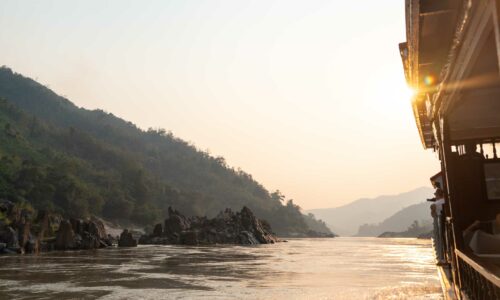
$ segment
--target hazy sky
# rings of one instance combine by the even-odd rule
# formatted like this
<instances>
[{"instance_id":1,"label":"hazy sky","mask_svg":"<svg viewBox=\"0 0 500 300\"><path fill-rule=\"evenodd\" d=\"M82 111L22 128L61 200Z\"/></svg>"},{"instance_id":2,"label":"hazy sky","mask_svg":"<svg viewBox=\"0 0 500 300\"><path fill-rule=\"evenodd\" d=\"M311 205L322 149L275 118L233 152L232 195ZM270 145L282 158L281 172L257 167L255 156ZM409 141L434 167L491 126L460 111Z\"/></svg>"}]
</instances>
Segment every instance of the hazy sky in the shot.
<instances>
[{"instance_id":1,"label":"hazy sky","mask_svg":"<svg viewBox=\"0 0 500 300\"><path fill-rule=\"evenodd\" d=\"M94 1L39 1L1 0L0 5L0 63L37 80L81 106L92 109L101 108L133 122L142 128L161 127L213 154L224 156L230 165L244 169L271 190L279 189L304 208L334 207L360 197L403 192L429 183L427 179L438 170L438 162L433 153L422 149L412 115L408 90L405 84L397 44L405 40L404 0L362 0L358 1L314 0L260 0Z\"/></svg>"}]
</instances>

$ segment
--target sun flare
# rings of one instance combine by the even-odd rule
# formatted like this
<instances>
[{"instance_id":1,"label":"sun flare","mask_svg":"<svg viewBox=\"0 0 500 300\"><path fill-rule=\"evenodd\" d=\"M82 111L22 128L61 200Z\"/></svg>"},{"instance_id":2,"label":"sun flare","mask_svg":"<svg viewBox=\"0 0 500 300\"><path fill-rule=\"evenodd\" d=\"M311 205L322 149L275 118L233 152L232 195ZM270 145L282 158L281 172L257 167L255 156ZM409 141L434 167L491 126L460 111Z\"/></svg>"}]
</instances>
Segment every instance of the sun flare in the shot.
<instances>
[{"instance_id":1,"label":"sun flare","mask_svg":"<svg viewBox=\"0 0 500 300\"><path fill-rule=\"evenodd\" d=\"M412 87L409 85L405 85L402 92L404 99L408 99L411 101L413 101L415 96L417 93L417 89Z\"/></svg>"}]
</instances>

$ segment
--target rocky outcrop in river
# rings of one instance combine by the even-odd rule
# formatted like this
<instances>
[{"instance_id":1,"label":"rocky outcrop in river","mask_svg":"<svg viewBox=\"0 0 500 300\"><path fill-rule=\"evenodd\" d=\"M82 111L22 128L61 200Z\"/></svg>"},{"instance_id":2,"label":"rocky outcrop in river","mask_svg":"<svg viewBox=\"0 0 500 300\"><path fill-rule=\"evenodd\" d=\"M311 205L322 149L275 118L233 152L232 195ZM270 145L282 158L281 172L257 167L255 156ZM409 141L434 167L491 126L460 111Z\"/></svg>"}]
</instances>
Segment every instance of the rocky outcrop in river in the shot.
<instances>
[{"instance_id":1,"label":"rocky outcrop in river","mask_svg":"<svg viewBox=\"0 0 500 300\"><path fill-rule=\"evenodd\" d=\"M62 219L58 214L51 214L45 211L41 210L35 213L33 209L27 206L17 205L9 201L0 201L0 213L3 217L0 221L0 253L37 253L40 251L63 250L95 249L110 246L114 243L112 237L106 234L105 228L103 223L100 219L92 218L88 220L76 219Z\"/></svg>"},{"instance_id":2,"label":"rocky outcrop in river","mask_svg":"<svg viewBox=\"0 0 500 300\"><path fill-rule=\"evenodd\" d=\"M135 247L139 244L171 244L194 245L231 244L253 245L258 244L268 244L280 241L272 232L270 226L266 221L257 219L249 208L245 207L239 212L234 212L229 209L222 211L214 218L210 219L206 217L188 217L171 208L168 209L168 218L162 223L156 225L151 234L139 236L138 232L125 229L116 240L106 232L105 226L102 220L94 217L87 219L64 219L59 215L41 211L36 212L31 206L7 201L0 201L0 254L19 253L37 253L41 251L62 250L85 250L109 247L117 243L119 247Z\"/></svg>"},{"instance_id":3,"label":"rocky outcrop in river","mask_svg":"<svg viewBox=\"0 0 500 300\"><path fill-rule=\"evenodd\" d=\"M132 232L131 232L127 229L125 229L120 235L118 242L118 246L121 247L135 247L139 244L138 243L137 239L134 238Z\"/></svg>"},{"instance_id":4,"label":"rocky outcrop in river","mask_svg":"<svg viewBox=\"0 0 500 300\"><path fill-rule=\"evenodd\" d=\"M33 213L31 210L16 206L11 201L0 201L0 213L3 217L0 221L0 253L34 253L39 251L41 241L48 230L47 227L48 221L47 217L43 211L39 212L38 221L36 224L32 224L33 218Z\"/></svg>"},{"instance_id":5,"label":"rocky outcrop in river","mask_svg":"<svg viewBox=\"0 0 500 300\"><path fill-rule=\"evenodd\" d=\"M195 245L226 244L241 244L245 245L262 244L268 244L280 241L272 232L270 226L266 221L257 219L249 208L245 207L240 211L236 213L229 209L219 213L215 218L209 219L206 217L187 217L169 207L168 213L168 217L163 224L157 224L151 234L142 236L139 241L140 244L172 244Z\"/></svg>"},{"instance_id":6,"label":"rocky outcrop in river","mask_svg":"<svg viewBox=\"0 0 500 300\"><path fill-rule=\"evenodd\" d=\"M102 221L98 219L85 220L79 219L71 219L69 220L63 220L60 222L59 229L56 236L54 245L57 250L88 249L93 249L104 248L113 245L113 239L111 236L107 235Z\"/></svg>"}]
</instances>

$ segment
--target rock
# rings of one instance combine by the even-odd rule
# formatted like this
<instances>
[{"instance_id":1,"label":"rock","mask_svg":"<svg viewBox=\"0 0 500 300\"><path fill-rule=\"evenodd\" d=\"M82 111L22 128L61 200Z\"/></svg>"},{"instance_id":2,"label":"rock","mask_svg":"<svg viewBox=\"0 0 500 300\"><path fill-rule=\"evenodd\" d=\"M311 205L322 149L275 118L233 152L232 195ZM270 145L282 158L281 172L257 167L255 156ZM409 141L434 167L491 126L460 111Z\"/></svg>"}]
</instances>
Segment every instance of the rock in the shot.
<instances>
[{"instance_id":1,"label":"rock","mask_svg":"<svg viewBox=\"0 0 500 300\"><path fill-rule=\"evenodd\" d=\"M19 244L21 248L25 248L26 244L31 239L30 224L29 222L24 222L18 225L18 236Z\"/></svg>"},{"instance_id":2,"label":"rock","mask_svg":"<svg viewBox=\"0 0 500 300\"><path fill-rule=\"evenodd\" d=\"M51 238L49 239L41 240L39 243L39 251L42 252L54 251L55 249L55 238Z\"/></svg>"},{"instance_id":3,"label":"rock","mask_svg":"<svg viewBox=\"0 0 500 300\"><path fill-rule=\"evenodd\" d=\"M92 234L88 231L84 231L82 235L81 234L81 239L80 246L77 248L84 249L88 249L86 250L93 249L97 249L101 246L101 241L96 235Z\"/></svg>"},{"instance_id":4,"label":"rock","mask_svg":"<svg viewBox=\"0 0 500 300\"><path fill-rule=\"evenodd\" d=\"M253 234L247 231L241 231L239 237L239 243L245 245L251 245L260 244L260 243L255 237Z\"/></svg>"},{"instance_id":5,"label":"rock","mask_svg":"<svg viewBox=\"0 0 500 300\"><path fill-rule=\"evenodd\" d=\"M165 226L161 232L161 227L157 225L151 235L142 235L139 241L142 244L173 244L196 245L225 244L242 244L246 245L266 243L274 243L280 241L272 233L269 224L256 218L253 213L249 208L245 207L239 213L235 213L228 209L221 212L213 219L208 219L205 217L194 217L188 218L169 207L169 216L165 221Z\"/></svg>"},{"instance_id":6,"label":"rock","mask_svg":"<svg viewBox=\"0 0 500 300\"><path fill-rule=\"evenodd\" d=\"M260 243L264 244L273 243L277 242L277 238L265 229L261 222L256 218L251 210L245 206L241 211L240 215L242 220L241 222L245 229L253 233L256 238Z\"/></svg>"},{"instance_id":7,"label":"rock","mask_svg":"<svg viewBox=\"0 0 500 300\"><path fill-rule=\"evenodd\" d=\"M7 248L15 249L19 249L20 247L18 237L18 233L10 226L5 226L0 232L0 242L1 242L5 243Z\"/></svg>"},{"instance_id":8,"label":"rock","mask_svg":"<svg viewBox=\"0 0 500 300\"><path fill-rule=\"evenodd\" d=\"M24 252L30 254L39 253L40 248L39 241L36 237L35 239L30 233L29 237L24 246Z\"/></svg>"},{"instance_id":9,"label":"rock","mask_svg":"<svg viewBox=\"0 0 500 300\"><path fill-rule=\"evenodd\" d=\"M223 211L219 212L219 213L216 217L216 219L226 221L230 221L234 216L234 214L230 208L227 208Z\"/></svg>"},{"instance_id":10,"label":"rock","mask_svg":"<svg viewBox=\"0 0 500 300\"><path fill-rule=\"evenodd\" d=\"M106 247L112 245L112 241L106 233L104 224L101 220L97 218L93 218L90 220L72 219L74 218L70 219L71 226L75 235L74 240L74 249L96 249Z\"/></svg>"},{"instance_id":11,"label":"rock","mask_svg":"<svg viewBox=\"0 0 500 300\"><path fill-rule=\"evenodd\" d=\"M165 220L164 225L165 223L164 229L165 233L167 236L171 235L175 233L179 233L186 230L190 228L190 221L184 216L175 210L174 210L170 207L169 206L168 211L169 217Z\"/></svg>"},{"instance_id":12,"label":"rock","mask_svg":"<svg viewBox=\"0 0 500 300\"><path fill-rule=\"evenodd\" d=\"M75 234L74 237L74 244L75 244L74 248L75 250L78 249L82 249L82 241L83 239L81 235L79 234Z\"/></svg>"},{"instance_id":13,"label":"rock","mask_svg":"<svg viewBox=\"0 0 500 300\"><path fill-rule=\"evenodd\" d=\"M4 254L20 254L22 253L18 250L20 249L17 249L5 248L3 251Z\"/></svg>"},{"instance_id":14,"label":"rock","mask_svg":"<svg viewBox=\"0 0 500 300\"><path fill-rule=\"evenodd\" d=\"M85 231L84 228L84 224L82 220L80 219L71 218L69 221L70 221L72 229L74 233L80 235Z\"/></svg>"},{"instance_id":15,"label":"rock","mask_svg":"<svg viewBox=\"0 0 500 300\"><path fill-rule=\"evenodd\" d=\"M102 220L97 218L92 218L89 224L89 231L90 233L95 235L99 238L104 240L108 238L104 224Z\"/></svg>"},{"instance_id":16,"label":"rock","mask_svg":"<svg viewBox=\"0 0 500 300\"><path fill-rule=\"evenodd\" d=\"M182 231L180 234L180 238L179 240L181 244L186 245L198 245L199 243L198 236L198 232L194 231Z\"/></svg>"},{"instance_id":17,"label":"rock","mask_svg":"<svg viewBox=\"0 0 500 300\"><path fill-rule=\"evenodd\" d=\"M12 221L14 221L20 218L20 211L18 210L13 202L5 200L0 200L0 211Z\"/></svg>"},{"instance_id":18,"label":"rock","mask_svg":"<svg viewBox=\"0 0 500 300\"><path fill-rule=\"evenodd\" d=\"M118 242L118 246L121 247L136 247L138 243L136 239L133 237L132 233L127 230L129 229L125 229L121 234Z\"/></svg>"},{"instance_id":19,"label":"rock","mask_svg":"<svg viewBox=\"0 0 500 300\"><path fill-rule=\"evenodd\" d=\"M38 213L36 220L35 218L35 223L38 224L38 229L35 233L38 239L39 240L43 240L45 236L51 235L53 234L52 229L49 222L49 214L47 211L41 210Z\"/></svg>"},{"instance_id":20,"label":"rock","mask_svg":"<svg viewBox=\"0 0 500 300\"><path fill-rule=\"evenodd\" d=\"M76 248L75 233L73 230L72 224L68 221L67 220L63 220L60 224L59 229L56 236L55 244L55 248L58 250L65 250L72 249Z\"/></svg>"},{"instance_id":21,"label":"rock","mask_svg":"<svg viewBox=\"0 0 500 300\"><path fill-rule=\"evenodd\" d=\"M162 236L163 232L162 224L160 223L158 224L156 224L153 230L153 236L157 237Z\"/></svg>"},{"instance_id":22,"label":"rock","mask_svg":"<svg viewBox=\"0 0 500 300\"><path fill-rule=\"evenodd\" d=\"M106 239L104 240L103 240L107 246L113 246L113 244L117 244L118 240L110 234L108 234Z\"/></svg>"},{"instance_id":23,"label":"rock","mask_svg":"<svg viewBox=\"0 0 500 300\"><path fill-rule=\"evenodd\" d=\"M112 246L113 240L106 232L104 224L101 219L95 218L89 220L85 220L73 218L69 220L65 220L56 214L50 214L42 210L38 213L36 219L31 217L32 210L17 209L16 206L5 202L0 202L0 209L4 214L4 210L15 217L17 221L13 222L11 226L4 225L0 226L0 242L6 243L6 249L20 253L36 253L40 251L59 250L94 249ZM56 223L59 227L54 237L53 230Z\"/></svg>"},{"instance_id":24,"label":"rock","mask_svg":"<svg viewBox=\"0 0 500 300\"><path fill-rule=\"evenodd\" d=\"M15 205L11 202L3 199L0 199L0 214L1 212L4 216L9 217L9 215L11 215L12 210L14 206Z\"/></svg>"}]
</instances>

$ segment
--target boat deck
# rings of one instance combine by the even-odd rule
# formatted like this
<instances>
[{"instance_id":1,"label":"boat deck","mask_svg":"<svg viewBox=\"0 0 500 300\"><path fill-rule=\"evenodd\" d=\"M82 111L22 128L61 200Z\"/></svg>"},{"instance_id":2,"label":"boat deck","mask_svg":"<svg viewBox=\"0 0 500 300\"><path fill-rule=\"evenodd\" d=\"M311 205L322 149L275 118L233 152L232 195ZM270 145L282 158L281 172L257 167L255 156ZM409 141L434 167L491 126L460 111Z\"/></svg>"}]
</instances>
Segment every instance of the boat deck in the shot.
<instances>
[{"instance_id":1,"label":"boat deck","mask_svg":"<svg viewBox=\"0 0 500 300\"><path fill-rule=\"evenodd\" d=\"M437 265L438 273L441 282L441 286L443 291L443 295L445 300L456 300L457 298L455 292L455 287L452 280L452 276L450 268L448 265Z\"/></svg>"}]
</instances>

